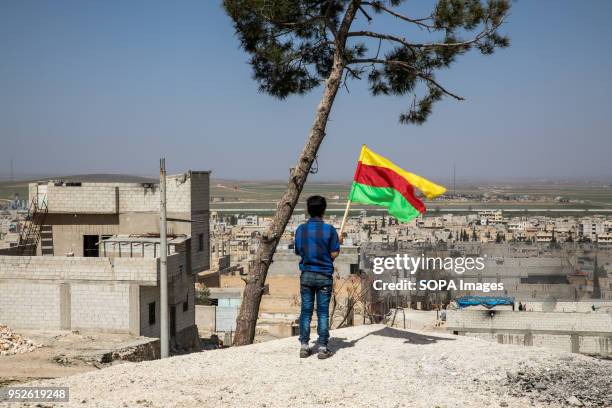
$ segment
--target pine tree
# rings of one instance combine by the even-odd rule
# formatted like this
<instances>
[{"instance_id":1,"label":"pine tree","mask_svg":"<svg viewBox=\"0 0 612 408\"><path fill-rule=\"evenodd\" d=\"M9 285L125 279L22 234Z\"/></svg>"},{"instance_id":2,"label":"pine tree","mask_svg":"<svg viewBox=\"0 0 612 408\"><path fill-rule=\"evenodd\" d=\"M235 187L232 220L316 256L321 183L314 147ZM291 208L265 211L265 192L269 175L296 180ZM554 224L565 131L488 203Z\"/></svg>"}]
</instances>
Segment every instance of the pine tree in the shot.
<instances>
[{"instance_id":1,"label":"pine tree","mask_svg":"<svg viewBox=\"0 0 612 408\"><path fill-rule=\"evenodd\" d=\"M224 0L223 5L233 24L242 47L250 56L254 80L258 82L260 90L280 99L296 94L304 94L323 84L323 93L306 143L290 175L286 190L279 202L272 222L262 237L251 272L247 279L237 325L234 345L242 345L252 343L266 276L279 240L295 207L325 134L327 122L338 90L352 80L367 78L372 95L406 96L410 101L409 108L398 117L401 123L423 124L431 113L434 103L446 97L463 100L461 96L450 91L437 80L435 73L452 65L460 55L474 49L485 55L491 54L497 48L509 46L509 39L498 32L509 12L510 0L438 0L430 14L423 17L413 17L401 8L405 0ZM431 37L429 41L414 41L409 38L384 31L387 17L403 25L407 34L414 28L420 28L423 35Z\"/></svg>"}]
</instances>

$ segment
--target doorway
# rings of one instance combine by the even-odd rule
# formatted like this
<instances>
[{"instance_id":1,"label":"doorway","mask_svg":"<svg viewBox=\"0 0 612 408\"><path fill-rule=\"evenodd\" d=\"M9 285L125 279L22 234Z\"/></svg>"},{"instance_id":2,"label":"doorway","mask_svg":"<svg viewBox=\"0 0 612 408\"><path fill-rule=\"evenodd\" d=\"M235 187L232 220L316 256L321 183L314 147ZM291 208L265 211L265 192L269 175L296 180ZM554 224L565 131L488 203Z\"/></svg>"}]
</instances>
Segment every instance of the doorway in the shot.
<instances>
[{"instance_id":1,"label":"doorway","mask_svg":"<svg viewBox=\"0 0 612 408\"><path fill-rule=\"evenodd\" d=\"M83 257L99 257L99 248L98 244L99 240L99 235L83 235Z\"/></svg>"}]
</instances>

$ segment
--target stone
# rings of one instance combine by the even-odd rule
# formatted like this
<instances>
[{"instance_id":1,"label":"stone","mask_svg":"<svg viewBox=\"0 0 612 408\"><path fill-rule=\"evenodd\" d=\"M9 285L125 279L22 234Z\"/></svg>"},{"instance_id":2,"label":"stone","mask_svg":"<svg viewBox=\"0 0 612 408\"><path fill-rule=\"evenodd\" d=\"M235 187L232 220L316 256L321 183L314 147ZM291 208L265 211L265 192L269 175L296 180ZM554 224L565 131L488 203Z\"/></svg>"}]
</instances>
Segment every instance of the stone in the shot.
<instances>
[{"instance_id":1,"label":"stone","mask_svg":"<svg viewBox=\"0 0 612 408\"><path fill-rule=\"evenodd\" d=\"M33 343L32 341L12 331L8 326L0 325L0 356L4 356L27 353L33 351L38 348L42 347L42 345Z\"/></svg>"},{"instance_id":2,"label":"stone","mask_svg":"<svg viewBox=\"0 0 612 408\"><path fill-rule=\"evenodd\" d=\"M540 390L545 390L547 387L544 383L540 382L536 382L534 386L535 389Z\"/></svg>"},{"instance_id":3,"label":"stone","mask_svg":"<svg viewBox=\"0 0 612 408\"><path fill-rule=\"evenodd\" d=\"M513 381L518 377L518 373L515 371L509 370L505 372L508 379Z\"/></svg>"},{"instance_id":4,"label":"stone","mask_svg":"<svg viewBox=\"0 0 612 408\"><path fill-rule=\"evenodd\" d=\"M567 397L566 401L569 405L578 407L583 406L582 402L575 396L572 396L568 398Z\"/></svg>"}]
</instances>

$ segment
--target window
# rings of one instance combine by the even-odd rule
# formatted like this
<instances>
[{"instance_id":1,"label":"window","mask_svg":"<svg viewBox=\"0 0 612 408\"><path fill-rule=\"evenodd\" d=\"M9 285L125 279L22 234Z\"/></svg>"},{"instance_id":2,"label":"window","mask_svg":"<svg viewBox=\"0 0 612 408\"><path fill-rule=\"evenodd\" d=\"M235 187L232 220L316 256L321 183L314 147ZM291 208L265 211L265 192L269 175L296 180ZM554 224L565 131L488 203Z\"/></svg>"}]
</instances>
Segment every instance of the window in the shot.
<instances>
[{"instance_id":1,"label":"window","mask_svg":"<svg viewBox=\"0 0 612 408\"><path fill-rule=\"evenodd\" d=\"M170 308L170 336L173 337L176 335L176 307L177 306L173 305Z\"/></svg>"},{"instance_id":2,"label":"window","mask_svg":"<svg viewBox=\"0 0 612 408\"><path fill-rule=\"evenodd\" d=\"M187 312L189 308L189 293L187 292L185 300L183 303L183 312Z\"/></svg>"},{"instance_id":3,"label":"window","mask_svg":"<svg viewBox=\"0 0 612 408\"><path fill-rule=\"evenodd\" d=\"M149 303L149 325L154 325L156 322L156 302L153 302Z\"/></svg>"},{"instance_id":4,"label":"window","mask_svg":"<svg viewBox=\"0 0 612 408\"><path fill-rule=\"evenodd\" d=\"M198 235L198 252L200 252L204 251L204 235L205 234L201 233L199 234Z\"/></svg>"}]
</instances>

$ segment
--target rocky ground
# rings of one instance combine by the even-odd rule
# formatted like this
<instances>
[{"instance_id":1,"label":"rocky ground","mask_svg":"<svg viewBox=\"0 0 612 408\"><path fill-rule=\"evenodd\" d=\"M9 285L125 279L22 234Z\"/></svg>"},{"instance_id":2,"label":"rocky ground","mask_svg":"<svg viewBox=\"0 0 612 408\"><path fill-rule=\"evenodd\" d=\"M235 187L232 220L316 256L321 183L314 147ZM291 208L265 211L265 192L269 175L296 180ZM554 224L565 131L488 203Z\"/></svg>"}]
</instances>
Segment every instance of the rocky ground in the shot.
<instances>
[{"instance_id":1,"label":"rocky ground","mask_svg":"<svg viewBox=\"0 0 612 408\"><path fill-rule=\"evenodd\" d=\"M552 359L548 365L541 367L530 367L522 364L517 371L511 370L507 372L507 384L510 390L510 395L521 396L527 395L533 402L540 404L544 403L562 406L587 407L612 407L612 373L600 370L611 364L603 362L599 363L588 359L574 359L572 355L563 356L558 359Z\"/></svg>"},{"instance_id":2,"label":"rocky ground","mask_svg":"<svg viewBox=\"0 0 612 408\"><path fill-rule=\"evenodd\" d=\"M208 351L156 361L119 365L66 378L39 382L41 385L69 386L71 407L294 407L525 407L601 406L610 406L612 362L543 348L503 345L466 337L403 330L379 325L354 327L333 331L330 347L336 353L328 360L318 360L315 355L305 359L298 358L298 345L295 337L250 346Z\"/></svg>"},{"instance_id":3,"label":"rocky ground","mask_svg":"<svg viewBox=\"0 0 612 408\"><path fill-rule=\"evenodd\" d=\"M0 387L12 384L24 383L38 379L62 377L93 370L101 369L113 364L121 364L123 360L136 361L149 358L139 358L143 351L149 350L148 344L155 340L122 334L102 333L81 333L74 331L23 330L17 333L0 328L0 344L9 344L8 353L0 355Z\"/></svg>"},{"instance_id":4,"label":"rocky ground","mask_svg":"<svg viewBox=\"0 0 612 408\"><path fill-rule=\"evenodd\" d=\"M31 352L42 346L23 336L12 331L8 326L0 325L0 357L17 354L21 354Z\"/></svg>"}]
</instances>

